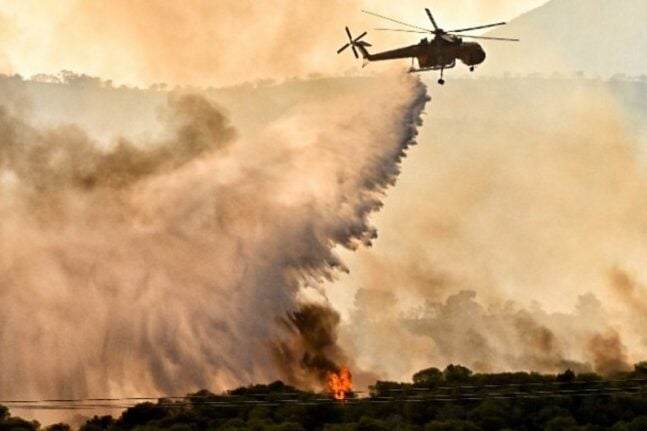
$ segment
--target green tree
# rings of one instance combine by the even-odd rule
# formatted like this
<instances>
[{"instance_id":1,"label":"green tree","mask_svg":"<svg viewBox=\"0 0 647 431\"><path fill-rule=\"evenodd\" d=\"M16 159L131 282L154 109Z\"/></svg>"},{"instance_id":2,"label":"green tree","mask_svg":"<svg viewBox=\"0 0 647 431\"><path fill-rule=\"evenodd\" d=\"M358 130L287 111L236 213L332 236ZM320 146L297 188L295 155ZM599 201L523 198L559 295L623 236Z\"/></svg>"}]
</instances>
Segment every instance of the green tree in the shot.
<instances>
[{"instance_id":1,"label":"green tree","mask_svg":"<svg viewBox=\"0 0 647 431\"><path fill-rule=\"evenodd\" d=\"M0 405L0 421L4 421L6 419L10 417L10 413L8 408L6 406Z\"/></svg>"},{"instance_id":2,"label":"green tree","mask_svg":"<svg viewBox=\"0 0 647 431\"><path fill-rule=\"evenodd\" d=\"M247 426L246 430L251 431L264 431L268 429L273 425L272 422L266 419L251 419L247 421Z\"/></svg>"},{"instance_id":3,"label":"green tree","mask_svg":"<svg viewBox=\"0 0 647 431\"><path fill-rule=\"evenodd\" d=\"M629 427L627 423L623 421L616 423L611 429L611 431L629 431Z\"/></svg>"},{"instance_id":4,"label":"green tree","mask_svg":"<svg viewBox=\"0 0 647 431\"><path fill-rule=\"evenodd\" d=\"M442 371L435 367L431 367L418 372L413 375L412 379L415 384L422 384L431 386L435 386L443 382L443 375Z\"/></svg>"},{"instance_id":5,"label":"green tree","mask_svg":"<svg viewBox=\"0 0 647 431\"><path fill-rule=\"evenodd\" d=\"M643 361L634 365L634 373L638 376L647 376L647 361Z\"/></svg>"},{"instance_id":6,"label":"green tree","mask_svg":"<svg viewBox=\"0 0 647 431\"><path fill-rule=\"evenodd\" d=\"M144 425L151 421L162 419L168 414L168 408L148 402L138 404L126 410L122 415L118 421L118 425L125 427L123 428L131 429L138 425Z\"/></svg>"},{"instance_id":7,"label":"green tree","mask_svg":"<svg viewBox=\"0 0 647 431\"><path fill-rule=\"evenodd\" d=\"M326 424L323 429L323 431L355 431L356 429L356 423L346 423L344 424Z\"/></svg>"},{"instance_id":8,"label":"green tree","mask_svg":"<svg viewBox=\"0 0 647 431\"><path fill-rule=\"evenodd\" d=\"M549 421L555 418L561 417L565 417L570 418L572 414L567 410L561 407L554 405L550 405L542 408L537 414L535 418L537 424L542 426L546 425Z\"/></svg>"},{"instance_id":9,"label":"green tree","mask_svg":"<svg viewBox=\"0 0 647 431\"><path fill-rule=\"evenodd\" d=\"M106 431L114 425L115 421L112 416L107 415L102 417L95 416L87 421L85 424L80 427L79 431Z\"/></svg>"},{"instance_id":10,"label":"green tree","mask_svg":"<svg viewBox=\"0 0 647 431\"><path fill-rule=\"evenodd\" d=\"M287 422L280 424L272 425L266 428L267 430L268 431L305 431L305 428L300 424L293 422Z\"/></svg>"},{"instance_id":11,"label":"green tree","mask_svg":"<svg viewBox=\"0 0 647 431\"><path fill-rule=\"evenodd\" d=\"M169 429L168 427L168 431L196 431L199 429L187 423L175 423L177 424L173 424Z\"/></svg>"},{"instance_id":12,"label":"green tree","mask_svg":"<svg viewBox=\"0 0 647 431\"><path fill-rule=\"evenodd\" d=\"M570 382L574 380L576 376L574 372L570 369L567 369L564 373L558 374L555 379L559 382Z\"/></svg>"},{"instance_id":13,"label":"green tree","mask_svg":"<svg viewBox=\"0 0 647 431\"><path fill-rule=\"evenodd\" d=\"M473 373L469 368L459 365L450 364L446 368L443 373L445 381L449 383L461 383L468 382Z\"/></svg>"},{"instance_id":14,"label":"green tree","mask_svg":"<svg viewBox=\"0 0 647 431\"><path fill-rule=\"evenodd\" d=\"M641 416L636 418L629 424L628 429L630 431L643 431L647 430L647 416Z\"/></svg>"},{"instance_id":15,"label":"green tree","mask_svg":"<svg viewBox=\"0 0 647 431\"><path fill-rule=\"evenodd\" d=\"M551 420L546 424L545 431L577 431L581 430L576 421L571 417L558 417Z\"/></svg>"},{"instance_id":16,"label":"green tree","mask_svg":"<svg viewBox=\"0 0 647 431\"><path fill-rule=\"evenodd\" d=\"M425 431L482 431L482 428L481 428L472 422L468 421L460 420L450 420L448 421L433 421L428 423L425 427Z\"/></svg>"},{"instance_id":17,"label":"green tree","mask_svg":"<svg viewBox=\"0 0 647 431\"><path fill-rule=\"evenodd\" d=\"M266 407L260 406L256 406L249 412L248 419L250 420L254 419L259 420L264 420L271 419L272 415L270 410Z\"/></svg>"},{"instance_id":18,"label":"green tree","mask_svg":"<svg viewBox=\"0 0 647 431\"><path fill-rule=\"evenodd\" d=\"M34 420L30 422L18 417L9 417L4 420L0 422L0 431L36 431L40 428L40 424Z\"/></svg>"},{"instance_id":19,"label":"green tree","mask_svg":"<svg viewBox=\"0 0 647 431\"><path fill-rule=\"evenodd\" d=\"M486 431L495 430L499 430L505 427L508 423L507 418L511 409L510 403L507 401L495 399L485 399L480 405L471 411L469 415L469 419L478 424Z\"/></svg>"},{"instance_id":20,"label":"green tree","mask_svg":"<svg viewBox=\"0 0 647 431\"><path fill-rule=\"evenodd\" d=\"M391 396L394 392L401 391L405 385L401 383L388 381L378 381L373 385L369 386L370 395L378 397L383 396Z\"/></svg>"},{"instance_id":21,"label":"green tree","mask_svg":"<svg viewBox=\"0 0 647 431\"><path fill-rule=\"evenodd\" d=\"M436 419L440 421L455 420L461 420L467 418L467 410L463 406L456 404L451 404L444 406L438 413Z\"/></svg>"},{"instance_id":22,"label":"green tree","mask_svg":"<svg viewBox=\"0 0 647 431\"><path fill-rule=\"evenodd\" d=\"M245 422L241 419L233 419L229 420L218 429L220 431L245 431L247 428Z\"/></svg>"},{"instance_id":23,"label":"green tree","mask_svg":"<svg viewBox=\"0 0 647 431\"><path fill-rule=\"evenodd\" d=\"M387 424L383 421L366 416L363 416L357 424L355 428L356 431L390 431L391 427L387 426Z\"/></svg>"}]
</instances>

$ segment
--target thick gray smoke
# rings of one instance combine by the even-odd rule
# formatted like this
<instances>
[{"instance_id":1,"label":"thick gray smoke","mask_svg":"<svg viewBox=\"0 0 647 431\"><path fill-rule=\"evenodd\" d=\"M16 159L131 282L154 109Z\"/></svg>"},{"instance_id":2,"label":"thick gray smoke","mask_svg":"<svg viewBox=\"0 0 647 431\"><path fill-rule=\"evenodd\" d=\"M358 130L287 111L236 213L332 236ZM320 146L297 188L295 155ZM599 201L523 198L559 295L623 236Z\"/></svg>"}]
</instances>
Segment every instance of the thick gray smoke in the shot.
<instances>
[{"instance_id":1,"label":"thick gray smoke","mask_svg":"<svg viewBox=\"0 0 647 431\"><path fill-rule=\"evenodd\" d=\"M282 342L282 353L297 357L308 336L287 344L293 333L285 327L308 300L302 293L345 267L333 249L338 245L352 249L370 243L376 234L367 217L380 207L386 188L394 183L405 149L412 143L427 97L423 83L407 77L385 77L367 80L331 80L302 84L312 91L293 93L279 86L264 90L232 90L251 113L261 105L264 119L240 112L232 118L206 95L172 94L161 114L162 129L146 138L116 138L107 146L75 125L36 126L17 106L0 107L0 397L9 398L71 397L181 393L203 387L218 390L238 385L297 375L304 384L317 384L318 373L297 360L291 368L276 362L276 346ZM272 110L269 95L285 93L293 105Z\"/></svg>"}]
</instances>

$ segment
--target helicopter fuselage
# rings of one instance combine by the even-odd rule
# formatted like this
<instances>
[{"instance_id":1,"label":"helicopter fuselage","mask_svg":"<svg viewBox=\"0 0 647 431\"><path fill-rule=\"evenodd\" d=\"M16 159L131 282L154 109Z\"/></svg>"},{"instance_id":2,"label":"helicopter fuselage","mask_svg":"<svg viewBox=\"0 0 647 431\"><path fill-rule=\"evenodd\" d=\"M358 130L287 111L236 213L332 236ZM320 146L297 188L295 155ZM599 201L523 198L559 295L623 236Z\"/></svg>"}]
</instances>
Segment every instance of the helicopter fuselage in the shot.
<instances>
[{"instance_id":1,"label":"helicopter fuselage","mask_svg":"<svg viewBox=\"0 0 647 431\"><path fill-rule=\"evenodd\" d=\"M463 42L460 38L449 36L437 37L430 41L426 39L421 40L419 44L380 53L370 54L363 49L364 58L369 61L376 61L391 60L401 58L413 58L417 59L421 69L432 69L451 68L455 66L457 59L466 65L472 67L480 64L484 62L486 58L486 53L479 43L471 42Z\"/></svg>"},{"instance_id":2,"label":"helicopter fuselage","mask_svg":"<svg viewBox=\"0 0 647 431\"><path fill-rule=\"evenodd\" d=\"M422 42L419 45L417 58L420 68L438 68L443 67L448 68L453 66L458 59L467 66L475 66L485 62L486 54L480 44L473 42L464 42L460 41L451 43L443 41L437 44L435 40L430 43L426 44Z\"/></svg>"}]
</instances>

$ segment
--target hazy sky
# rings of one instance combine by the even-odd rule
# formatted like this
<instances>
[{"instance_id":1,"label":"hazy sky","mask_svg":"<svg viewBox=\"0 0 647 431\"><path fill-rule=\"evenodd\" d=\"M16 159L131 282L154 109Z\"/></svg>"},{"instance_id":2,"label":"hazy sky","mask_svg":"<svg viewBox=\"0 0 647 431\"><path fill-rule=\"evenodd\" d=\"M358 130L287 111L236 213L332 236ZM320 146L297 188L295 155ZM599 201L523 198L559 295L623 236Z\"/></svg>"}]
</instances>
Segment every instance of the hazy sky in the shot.
<instances>
[{"instance_id":1,"label":"hazy sky","mask_svg":"<svg viewBox=\"0 0 647 431\"><path fill-rule=\"evenodd\" d=\"M161 81L173 84L220 85L252 79L275 78L321 72L329 75L358 67L347 55L337 56L333 53L344 41L343 26L348 25L358 33L364 30L371 31L369 38L377 48L390 48L394 44L415 42L416 35L376 32L371 29L388 23L361 13L363 7L420 25L429 25L422 8L431 7L445 28L486 23L495 20L510 19L547 1L542 0L412 0L397 3L384 0L321 1L304 3L293 0L264 2L223 0L195 0L180 3L169 0L112 1L48 0L26 0L19 2L0 0L0 72L21 74L28 77L38 73L55 73L65 69L126 83L145 85Z\"/></svg>"}]
</instances>

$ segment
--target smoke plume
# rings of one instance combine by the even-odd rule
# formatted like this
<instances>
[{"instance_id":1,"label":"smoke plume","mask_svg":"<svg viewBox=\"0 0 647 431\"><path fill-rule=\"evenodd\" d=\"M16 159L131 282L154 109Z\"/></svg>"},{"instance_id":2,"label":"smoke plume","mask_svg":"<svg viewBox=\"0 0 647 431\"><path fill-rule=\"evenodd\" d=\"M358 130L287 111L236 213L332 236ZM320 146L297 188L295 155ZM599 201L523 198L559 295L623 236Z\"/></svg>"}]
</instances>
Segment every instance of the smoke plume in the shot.
<instances>
[{"instance_id":1,"label":"smoke plume","mask_svg":"<svg viewBox=\"0 0 647 431\"><path fill-rule=\"evenodd\" d=\"M420 114L428 98L421 82L407 77L384 77L366 80L327 80L301 84L311 89L290 98L292 106L270 108L272 92L290 94L290 84L253 91L231 90L243 105L264 107L275 116L266 121L239 110L231 115L207 94L171 94L160 113L160 127L147 135L118 137L107 143L94 138L88 129L72 124L43 125L14 106L0 107L0 396L4 398L51 398L147 394L178 394L204 387L216 390L292 376L307 385L318 386L321 362L344 359L334 336L336 315L324 306L309 305L302 292L332 278L344 265L334 249L337 245L351 249L370 244L376 234L367 217L381 207L386 188L395 182L402 156L415 137ZM99 103L122 94L106 88L92 96ZM30 86L51 95L60 85ZM296 337L286 325L300 328ZM274 354L280 342L283 356Z\"/></svg>"},{"instance_id":2,"label":"smoke plume","mask_svg":"<svg viewBox=\"0 0 647 431\"><path fill-rule=\"evenodd\" d=\"M420 135L421 149L407 164L396 193L389 196L375 222L382 234L374 247L347 257L351 275L342 280L343 287L329 286L337 308L347 304L343 340L361 366L380 371L390 379L407 379L423 365L443 368L449 363L461 363L479 371L533 370L559 373L566 368L612 374L646 358L647 346L643 325L646 299L644 259L646 194L644 105L645 86L638 82L609 82L559 78L548 79L536 77L461 81L434 93L434 114ZM390 354L407 349L408 355Z\"/></svg>"},{"instance_id":3,"label":"smoke plume","mask_svg":"<svg viewBox=\"0 0 647 431\"><path fill-rule=\"evenodd\" d=\"M329 372L338 372L341 365L350 365L349 360L338 344L337 333L340 320L339 314L329 307L318 304L305 304L287 317L284 321L285 326L290 332L290 337L276 345L274 349L275 361L282 368L288 382L301 386L308 385L314 375L319 382L325 382Z\"/></svg>"}]
</instances>

